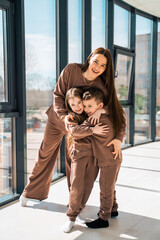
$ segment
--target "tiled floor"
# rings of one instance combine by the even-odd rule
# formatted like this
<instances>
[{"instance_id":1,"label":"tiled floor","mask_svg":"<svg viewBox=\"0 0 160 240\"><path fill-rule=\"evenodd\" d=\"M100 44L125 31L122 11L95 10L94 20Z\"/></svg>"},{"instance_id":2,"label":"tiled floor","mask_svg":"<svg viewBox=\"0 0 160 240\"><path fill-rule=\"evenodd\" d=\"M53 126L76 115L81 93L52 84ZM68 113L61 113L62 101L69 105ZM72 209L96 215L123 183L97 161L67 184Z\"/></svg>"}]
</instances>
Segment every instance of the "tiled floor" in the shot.
<instances>
[{"instance_id":1,"label":"tiled floor","mask_svg":"<svg viewBox=\"0 0 160 240\"><path fill-rule=\"evenodd\" d=\"M131 239L146 240L160 240L160 142L155 142L123 150L124 160L120 172L116 187L117 191L117 196L119 204L119 217L116 219L109 219L110 227L108 228L95 230L89 229L83 224L76 224L72 231L68 234L63 233L61 230L61 225L65 223L67 219L65 213L67 209L68 195L66 180L65 178L56 183L51 186L49 197L47 200L41 202L35 201L29 201L28 206L24 208L20 207L19 202L17 201L8 206L7 206L0 211L0 239L3 240L84 240L127 240ZM84 213L88 218L93 219L97 218L98 207L99 205L99 189L98 178L95 183L94 188L88 202Z\"/></svg>"}]
</instances>

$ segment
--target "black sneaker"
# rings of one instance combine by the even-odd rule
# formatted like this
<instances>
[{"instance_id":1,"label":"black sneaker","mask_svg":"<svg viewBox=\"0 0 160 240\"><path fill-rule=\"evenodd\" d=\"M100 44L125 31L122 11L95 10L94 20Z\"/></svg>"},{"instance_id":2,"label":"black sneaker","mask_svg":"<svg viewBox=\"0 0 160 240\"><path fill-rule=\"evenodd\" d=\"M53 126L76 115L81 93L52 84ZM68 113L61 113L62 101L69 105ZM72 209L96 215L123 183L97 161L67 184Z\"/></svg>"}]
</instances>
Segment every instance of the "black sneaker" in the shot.
<instances>
[{"instance_id":1,"label":"black sneaker","mask_svg":"<svg viewBox=\"0 0 160 240\"><path fill-rule=\"evenodd\" d=\"M114 218L118 216L119 215L118 211L114 211L116 212L111 212L111 218ZM99 216L99 212L98 211L97 216Z\"/></svg>"},{"instance_id":2,"label":"black sneaker","mask_svg":"<svg viewBox=\"0 0 160 240\"><path fill-rule=\"evenodd\" d=\"M118 211L114 211L116 212L111 212L111 218L114 218L118 216L119 215Z\"/></svg>"},{"instance_id":3,"label":"black sneaker","mask_svg":"<svg viewBox=\"0 0 160 240\"><path fill-rule=\"evenodd\" d=\"M105 221L100 218L97 219L91 222L87 222L86 225L90 228L105 228L109 226L109 222L107 221Z\"/></svg>"}]
</instances>

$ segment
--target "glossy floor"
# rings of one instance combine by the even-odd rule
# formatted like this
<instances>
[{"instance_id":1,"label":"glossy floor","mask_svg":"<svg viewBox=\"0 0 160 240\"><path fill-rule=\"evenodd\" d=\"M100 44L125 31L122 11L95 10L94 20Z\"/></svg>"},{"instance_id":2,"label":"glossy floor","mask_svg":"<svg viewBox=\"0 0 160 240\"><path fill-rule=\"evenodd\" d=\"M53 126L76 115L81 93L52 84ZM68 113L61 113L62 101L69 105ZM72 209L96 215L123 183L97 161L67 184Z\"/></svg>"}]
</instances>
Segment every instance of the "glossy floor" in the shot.
<instances>
[{"instance_id":1,"label":"glossy floor","mask_svg":"<svg viewBox=\"0 0 160 240\"><path fill-rule=\"evenodd\" d=\"M76 224L71 232L66 234L61 231L61 227L67 220L65 213L67 209L68 199L68 193L67 189L66 178L59 181L51 186L49 197L47 200L41 202L37 201L29 201L27 207L21 207L18 201L15 202L1 209L0 214L0 240L7 240L70 240L126 240L132 239L145 240L160 240L160 142L155 142L123 150L123 154L124 158L118 179L116 187L119 206L119 214L118 218L109 220L110 225L109 228L95 230L89 229L83 224ZM91 195L88 202L84 213L89 219L93 219L97 218L97 214L99 207L99 188L98 177Z\"/></svg>"}]
</instances>

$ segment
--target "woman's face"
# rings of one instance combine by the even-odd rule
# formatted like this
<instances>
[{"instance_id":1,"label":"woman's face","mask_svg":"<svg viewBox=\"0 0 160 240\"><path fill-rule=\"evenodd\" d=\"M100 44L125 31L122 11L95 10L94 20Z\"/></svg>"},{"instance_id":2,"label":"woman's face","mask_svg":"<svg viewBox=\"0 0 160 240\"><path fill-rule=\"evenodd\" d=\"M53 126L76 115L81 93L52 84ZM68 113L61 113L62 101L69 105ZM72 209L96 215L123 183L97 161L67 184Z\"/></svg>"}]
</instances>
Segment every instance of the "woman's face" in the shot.
<instances>
[{"instance_id":1,"label":"woman's face","mask_svg":"<svg viewBox=\"0 0 160 240\"><path fill-rule=\"evenodd\" d=\"M78 114L81 114L83 111L83 103L81 99L81 98L75 96L71 98L68 100L68 103L72 111Z\"/></svg>"},{"instance_id":2,"label":"woman's face","mask_svg":"<svg viewBox=\"0 0 160 240\"><path fill-rule=\"evenodd\" d=\"M90 79L94 79L96 78L104 72L106 68L107 64L107 58L101 54L97 54L91 57L89 62L89 66L87 70L88 73L90 77Z\"/></svg>"}]
</instances>

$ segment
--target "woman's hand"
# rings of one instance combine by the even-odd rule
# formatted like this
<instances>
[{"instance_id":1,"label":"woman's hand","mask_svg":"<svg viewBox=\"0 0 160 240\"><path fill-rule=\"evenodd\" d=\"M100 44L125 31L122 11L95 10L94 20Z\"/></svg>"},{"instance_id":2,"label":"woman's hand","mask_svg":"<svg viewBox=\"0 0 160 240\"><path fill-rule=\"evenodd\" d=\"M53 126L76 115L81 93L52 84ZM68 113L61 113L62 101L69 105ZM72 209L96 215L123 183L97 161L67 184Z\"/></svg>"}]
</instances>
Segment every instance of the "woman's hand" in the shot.
<instances>
[{"instance_id":1,"label":"woman's hand","mask_svg":"<svg viewBox=\"0 0 160 240\"><path fill-rule=\"evenodd\" d=\"M109 146L113 144L114 148L114 152L111 152L115 155L114 158L115 160L118 156L119 158L121 154L121 141L117 139L113 139L107 146Z\"/></svg>"},{"instance_id":2,"label":"woman's hand","mask_svg":"<svg viewBox=\"0 0 160 240\"><path fill-rule=\"evenodd\" d=\"M92 124L96 125L94 124L99 123L100 117L102 113L106 113L106 111L102 108L103 109L98 109L95 113L91 115L88 119L91 123Z\"/></svg>"},{"instance_id":3,"label":"woman's hand","mask_svg":"<svg viewBox=\"0 0 160 240\"><path fill-rule=\"evenodd\" d=\"M93 127L93 133L96 134L101 135L105 135L108 131L109 133L109 129L108 125L99 126L102 124L100 123L99 123L97 124Z\"/></svg>"}]
</instances>

